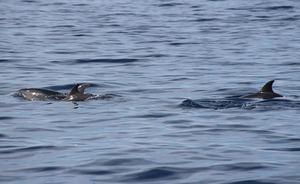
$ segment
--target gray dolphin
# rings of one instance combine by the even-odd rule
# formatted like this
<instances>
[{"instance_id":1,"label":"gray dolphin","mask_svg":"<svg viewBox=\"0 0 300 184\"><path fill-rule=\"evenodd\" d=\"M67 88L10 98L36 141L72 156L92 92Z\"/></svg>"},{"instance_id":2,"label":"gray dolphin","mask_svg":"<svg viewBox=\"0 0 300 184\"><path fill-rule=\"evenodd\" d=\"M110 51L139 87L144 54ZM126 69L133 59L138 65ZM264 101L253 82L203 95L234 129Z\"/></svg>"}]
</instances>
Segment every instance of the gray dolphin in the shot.
<instances>
[{"instance_id":1,"label":"gray dolphin","mask_svg":"<svg viewBox=\"0 0 300 184\"><path fill-rule=\"evenodd\" d=\"M255 98L272 99L278 97L283 97L282 95L275 93L272 89L272 87L274 80L272 80L268 82L260 89L260 91L254 94L244 96L241 98Z\"/></svg>"},{"instance_id":2,"label":"gray dolphin","mask_svg":"<svg viewBox=\"0 0 300 184\"><path fill-rule=\"evenodd\" d=\"M83 101L95 95L89 94L84 94L85 87L86 88L90 86L90 84L88 83L84 84L83 84L79 86L78 84L74 85L70 92L66 96L63 100L64 101Z\"/></svg>"},{"instance_id":3,"label":"gray dolphin","mask_svg":"<svg viewBox=\"0 0 300 184\"><path fill-rule=\"evenodd\" d=\"M83 101L95 95L89 94L84 94L85 87L86 88L90 86L90 84L86 83L79 86L78 84L75 84L72 89L69 93L62 93L50 90L38 88L27 88L18 90L15 94L15 95L20 96L26 99L32 100L47 99L51 99L67 101Z\"/></svg>"}]
</instances>

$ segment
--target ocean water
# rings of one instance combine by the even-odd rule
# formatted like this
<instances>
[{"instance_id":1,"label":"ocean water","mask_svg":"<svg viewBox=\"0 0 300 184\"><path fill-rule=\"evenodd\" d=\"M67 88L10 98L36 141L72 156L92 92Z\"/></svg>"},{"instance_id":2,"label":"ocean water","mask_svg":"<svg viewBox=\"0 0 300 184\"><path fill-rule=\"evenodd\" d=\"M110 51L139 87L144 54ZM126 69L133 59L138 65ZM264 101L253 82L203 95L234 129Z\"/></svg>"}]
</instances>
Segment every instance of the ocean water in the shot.
<instances>
[{"instance_id":1,"label":"ocean water","mask_svg":"<svg viewBox=\"0 0 300 184\"><path fill-rule=\"evenodd\" d=\"M0 176L0 183L44 183L48 184L83 183L223 184L300 184L300 123L299 119L300 105L300 53L300 3L294 0L239 1L235 0L213 1L205 0L201 1L149 0L137 1L119 0L59 1L12 0L0 2ZM93 99L81 102L73 102L46 100L31 101L15 97L13 93L22 88L44 88L67 93L75 83L92 83L85 91L96 95L113 94L114 98ZM257 92L268 80L275 80L273 90L285 97L270 100L243 99L239 97Z\"/></svg>"}]
</instances>

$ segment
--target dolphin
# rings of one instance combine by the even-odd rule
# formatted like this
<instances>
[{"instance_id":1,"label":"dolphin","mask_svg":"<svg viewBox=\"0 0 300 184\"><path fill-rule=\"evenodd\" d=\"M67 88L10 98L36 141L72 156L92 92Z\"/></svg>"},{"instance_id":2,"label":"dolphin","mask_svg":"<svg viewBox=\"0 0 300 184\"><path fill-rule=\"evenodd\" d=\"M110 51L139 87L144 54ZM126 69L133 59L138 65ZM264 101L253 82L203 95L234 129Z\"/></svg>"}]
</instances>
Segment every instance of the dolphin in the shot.
<instances>
[{"instance_id":1,"label":"dolphin","mask_svg":"<svg viewBox=\"0 0 300 184\"><path fill-rule=\"evenodd\" d=\"M90 86L90 84L88 83L86 83L79 86L78 84L76 84L74 85L70 92L66 96L63 100L64 101L83 101L95 95L89 94L84 94L85 87L86 88Z\"/></svg>"},{"instance_id":2,"label":"dolphin","mask_svg":"<svg viewBox=\"0 0 300 184\"><path fill-rule=\"evenodd\" d=\"M85 87L86 88L90 86L90 84L86 83L81 85L75 84L69 93L62 93L50 90L38 88L27 88L18 90L15 94L15 95L20 96L26 99L32 100L47 99L51 99L67 101L83 101L91 97L95 96L96 95L88 94L84 94Z\"/></svg>"},{"instance_id":3,"label":"dolphin","mask_svg":"<svg viewBox=\"0 0 300 184\"><path fill-rule=\"evenodd\" d=\"M268 82L260 89L260 91L254 94L244 96L241 98L255 98L272 99L278 97L283 97L282 95L278 94L273 91L272 86L274 82L274 80L272 80Z\"/></svg>"}]
</instances>

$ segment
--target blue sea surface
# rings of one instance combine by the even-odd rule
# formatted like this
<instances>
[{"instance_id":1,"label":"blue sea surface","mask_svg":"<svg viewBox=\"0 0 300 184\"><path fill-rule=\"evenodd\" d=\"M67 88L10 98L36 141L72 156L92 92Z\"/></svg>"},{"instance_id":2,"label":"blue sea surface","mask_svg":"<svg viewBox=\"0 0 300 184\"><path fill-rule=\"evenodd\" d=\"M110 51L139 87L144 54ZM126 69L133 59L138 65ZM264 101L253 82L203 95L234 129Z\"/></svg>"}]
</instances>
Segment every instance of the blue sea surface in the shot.
<instances>
[{"instance_id":1,"label":"blue sea surface","mask_svg":"<svg viewBox=\"0 0 300 184\"><path fill-rule=\"evenodd\" d=\"M227 0L179 1L174 0L140 1L118 0L61 1L31 0L0 1L0 183L40 184L87 183L207 184L300 184L300 98L300 3L294 0L255 0L249 1ZM74 84L91 83L85 92L97 95L113 94L112 98L92 99L80 102L55 101L46 99L30 101L17 97L13 94L21 88L42 88L68 93ZM269 80L275 80L273 90L285 97L267 100L259 99L244 99L239 97L257 92Z\"/></svg>"}]
</instances>

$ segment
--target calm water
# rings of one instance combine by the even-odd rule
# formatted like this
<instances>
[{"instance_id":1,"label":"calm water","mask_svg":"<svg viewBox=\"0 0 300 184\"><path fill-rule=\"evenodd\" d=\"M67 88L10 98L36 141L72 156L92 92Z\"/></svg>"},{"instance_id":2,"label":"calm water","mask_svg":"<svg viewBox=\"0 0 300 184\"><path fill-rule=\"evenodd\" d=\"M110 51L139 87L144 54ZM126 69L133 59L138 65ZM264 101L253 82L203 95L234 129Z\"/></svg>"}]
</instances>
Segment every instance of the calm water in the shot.
<instances>
[{"instance_id":1,"label":"calm water","mask_svg":"<svg viewBox=\"0 0 300 184\"><path fill-rule=\"evenodd\" d=\"M300 125L299 121L300 101L297 97L300 93L300 53L300 5L298 1L255 0L251 1L228 0L222 1L174 1L170 0L152 1L107 0L73 1L62 0L58 1L21 1L0 1L0 139L0 183L45 183L49 184L76 183L142 183L165 184L173 183L192 184L300 184ZM45 88L67 93L75 83L92 83L86 92L98 95L115 94L115 98L97 99L76 103L61 101L29 101L14 97L14 92L25 87ZM268 81L275 78L274 91L286 97L273 100L242 100L239 96L255 93ZM194 100L206 108L193 108L178 106L187 99Z\"/></svg>"}]
</instances>

